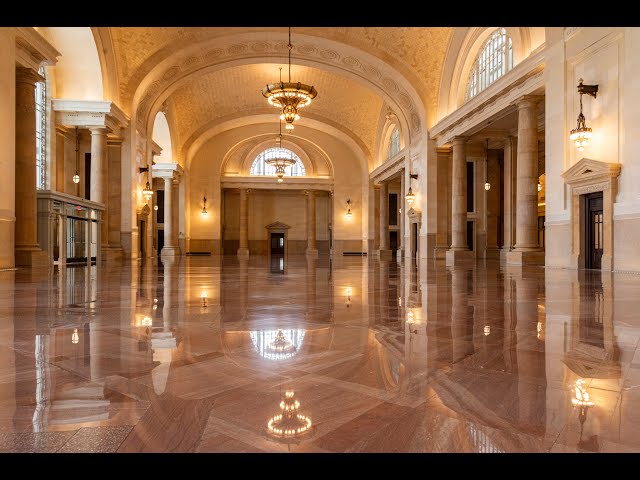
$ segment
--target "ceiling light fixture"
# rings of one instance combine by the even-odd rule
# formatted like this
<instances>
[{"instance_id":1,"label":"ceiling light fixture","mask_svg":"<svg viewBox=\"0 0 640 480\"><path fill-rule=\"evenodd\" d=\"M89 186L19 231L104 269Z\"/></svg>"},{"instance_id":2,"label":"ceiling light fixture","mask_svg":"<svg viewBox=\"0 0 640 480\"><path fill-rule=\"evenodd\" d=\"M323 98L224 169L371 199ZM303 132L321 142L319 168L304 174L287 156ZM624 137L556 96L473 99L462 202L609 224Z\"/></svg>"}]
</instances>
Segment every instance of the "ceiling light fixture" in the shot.
<instances>
[{"instance_id":1,"label":"ceiling light fixture","mask_svg":"<svg viewBox=\"0 0 640 480\"><path fill-rule=\"evenodd\" d=\"M592 129L586 126L586 120L582 111L582 95L587 94L596 98L598 90L598 85L583 85L583 79L579 78L578 92L580 96L580 112L577 121L577 128L570 131L570 139L575 142L575 145L579 151L583 151L589 144L589 140L592 136Z\"/></svg>"},{"instance_id":2,"label":"ceiling light fixture","mask_svg":"<svg viewBox=\"0 0 640 480\"><path fill-rule=\"evenodd\" d=\"M270 104L281 109L280 119L286 121L286 129L290 130L294 128L293 122L299 119L298 109L310 104L312 100L317 96L317 91L314 87L298 82L291 82L291 53L292 49L291 38L291 29L289 26L289 41L288 45L289 53L289 59L288 63L289 71L288 82L283 82L281 76L281 68L280 71L280 81L276 83L268 84L263 88L262 93Z\"/></svg>"},{"instance_id":3,"label":"ceiling light fixture","mask_svg":"<svg viewBox=\"0 0 640 480\"><path fill-rule=\"evenodd\" d=\"M80 181L80 177L78 172L79 160L79 142L78 131L78 127L75 127L76 139L76 145L75 152L76 156L75 173L72 179L75 184L78 184Z\"/></svg>"},{"instance_id":4,"label":"ceiling light fixture","mask_svg":"<svg viewBox=\"0 0 640 480\"><path fill-rule=\"evenodd\" d=\"M484 187L486 191L490 190L491 186L491 185L488 179L488 144L489 140L487 137L485 147L485 183Z\"/></svg>"},{"instance_id":5,"label":"ceiling light fixture","mask_svg":"<svg viewBox=\"0 0 640 480\"><path fill-rule=\"evenodd\" d=\"M265 159L265 164L272 166L275 168L278 183L282 183L285 172L285 168L295 165L296 161L291 156L287 156L287 150L282 148L282 121L280 121L279 144L279 148L271 150L275 153L275 157Z\"/></svg>"}]
</instances>

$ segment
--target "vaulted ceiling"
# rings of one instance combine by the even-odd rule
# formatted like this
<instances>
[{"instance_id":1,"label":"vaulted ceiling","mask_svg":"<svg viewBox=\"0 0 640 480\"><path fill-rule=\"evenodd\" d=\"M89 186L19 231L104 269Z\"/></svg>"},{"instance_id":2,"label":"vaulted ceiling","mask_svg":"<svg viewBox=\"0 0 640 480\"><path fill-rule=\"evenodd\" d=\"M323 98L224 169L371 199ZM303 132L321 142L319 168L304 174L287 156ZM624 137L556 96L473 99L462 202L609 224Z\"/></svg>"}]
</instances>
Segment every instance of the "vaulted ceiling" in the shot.
<instances>
[{"instance_id":1,"label":"vaulted ceiling","mask_svg":"<svg viewBox=\"0 0 640 480\"><path fill-rule=\"evenodd\" d=\"M286 27L111 27L111 32L118 73L121 101L126 109L137 97L142 113L150 112L151 104L162 92L169 92L165 103L173 110L178 149L203 128L225 119L251 114L275 112L261 96L260 91L265 84L277 80L282 57L286 55ZM407 108L407 122L417 131L424 129L416 113L419 109L435 109L442 67L452 29L445 27L294 27L292 31L293 79L316 86L320 94L310 107L301 111L301 115L334 124L349 132L373 155L376 131L385 99L382 95L387 91L397 94L398 104ZM349 78L336 69L336 55L342 68L351 68L355 74ZM378 88L366 85L375 78ZM249 43L236 40L244 35ZM215 64L216 71L204 71Z\"/></svg>"}]
</instances>

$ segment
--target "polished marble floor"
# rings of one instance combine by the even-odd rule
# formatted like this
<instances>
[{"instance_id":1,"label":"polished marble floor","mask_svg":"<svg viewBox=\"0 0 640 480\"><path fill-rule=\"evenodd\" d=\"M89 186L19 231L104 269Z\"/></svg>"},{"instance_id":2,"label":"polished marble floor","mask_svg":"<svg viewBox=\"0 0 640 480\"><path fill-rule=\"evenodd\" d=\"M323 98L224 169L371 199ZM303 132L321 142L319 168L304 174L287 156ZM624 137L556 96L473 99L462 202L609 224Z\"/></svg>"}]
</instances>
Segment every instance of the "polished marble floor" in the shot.
<instances>
[{"instance_id":1,"label":"polished marble floor","mask_svg":"<svg viewBox=\"0 0 640 480\"><path fill-rule=\"evenodd\" d=\"M496 263L450 268L433 261L399 263L359 257L308 260L304 257L239 259L232 257L185 257L166 264L151 262L113 267L78 267L49 273L24 270L0 272L0 452L640 452L640 275L534 268L509 269Z\"/></svg>"}]
</instances>

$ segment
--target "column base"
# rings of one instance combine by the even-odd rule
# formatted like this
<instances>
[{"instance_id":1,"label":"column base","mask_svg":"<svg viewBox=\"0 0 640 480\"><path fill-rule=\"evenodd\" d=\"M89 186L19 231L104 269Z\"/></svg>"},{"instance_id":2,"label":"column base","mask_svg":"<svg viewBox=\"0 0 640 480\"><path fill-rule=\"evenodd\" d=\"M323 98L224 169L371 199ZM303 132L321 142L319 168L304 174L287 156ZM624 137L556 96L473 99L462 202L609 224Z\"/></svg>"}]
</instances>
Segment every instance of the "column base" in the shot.
<instances>
[{"instance_id":1,"label":"column base","mask_svg":"<svg viewBox=\"0 0 640 480\"><path fill-rule=\"evenodd\" d=\"M237 256L242 257L249 257L250 253L248 248L238 248L237 251Z\"/></svg>"},{"instance_id":2,"label":"column base","mask_svg":"<svg viewBox=\"0 0 640 480\"><path fill-rule=\"evenodd\" d=\"M311 249L307 248L305 251L305 255L306 255L310 257L317 258L318 256L318 250L316 249Z\"/></svg>"},{"instance_id":3,"label":"column base","mask_svg":"<svg viewBox=\"0 0 640 480\"><path fill-rule=\"evenodd\" d=\"M164 246L161 251L161 257L174 257L179 256L181 255L181 251L179 247L168 246Z\"/></svg>"},{"instance_id":4,"label":"column base","mask_svg":"<svg viewBox=\"0 0 640 480\"><path fill-rule=\"evenodd\" d=\"M434 254L434 259L439 260L445 259L446 258L446 254L450 247L446 246L436 246L435 248L434 246L434 251L433 256Z\"/></svg>"},{"instance_id":5,"label":"column base","mask_svg":"<svg viewBox=\"0 0 640 480\"><path fill-rule=\"evenodd\" d=\"M392 256L392 251L389 249L378 249L376 252L376 253L379 258L390 259Z\"/></svg>"},{"instance_id":6,"label":"column base","mask_svg":"<svg viewBox=\"0 0 640 480\"><path fill-rule=\"evenodd\" d=\"M469 264L473 263L474 259L473 252L469 250L451 250L451 249L446 252L445 258L446 266L452 266L464 264Z\"/></svg>"},{"instance_id":7,"label":"column base","mask_svg":"<svg viewBox=\"0 0 640 480\"><path fill-rule=\"evenodd\" d=\"M47 253L36 246L27 246L23 247L15 247L15 266L44 267L48 267L48 257Z\"/></svg>"},{"instance_id":8,"label":"column base","mask_svg":"<svg viewBox=\"0 0 640 480\"><path fill-rule=\"evenodd\" d=\"M509 247L502 247L500 250L499 255L500 263L502 264L506 264L507 262L507 256L510 251Z\"/></svg>"},{"instance_id":9,"label":"column base","mask_svg":"<svg viewBox=\"0 0 640 480\"><path fill-rule=\"evenodd\" d=\"M545 262L545 252L540 250L525 251L517 250L513 250L508 252L506 258L506 264L511 266L528 265L535 265L544 266Z\"/></svg>"},{"instance_id":10,"label":"column base","mask_svg":"<svg viewBox=\"0 0 640 480\"><path fill-rule=\"evenodd\" d=\"M499 259L501 255L501 250L499 247L495 246L491 246L486 248L485 253L485 258L488 259Z\"/></svg>"}]
</instances>

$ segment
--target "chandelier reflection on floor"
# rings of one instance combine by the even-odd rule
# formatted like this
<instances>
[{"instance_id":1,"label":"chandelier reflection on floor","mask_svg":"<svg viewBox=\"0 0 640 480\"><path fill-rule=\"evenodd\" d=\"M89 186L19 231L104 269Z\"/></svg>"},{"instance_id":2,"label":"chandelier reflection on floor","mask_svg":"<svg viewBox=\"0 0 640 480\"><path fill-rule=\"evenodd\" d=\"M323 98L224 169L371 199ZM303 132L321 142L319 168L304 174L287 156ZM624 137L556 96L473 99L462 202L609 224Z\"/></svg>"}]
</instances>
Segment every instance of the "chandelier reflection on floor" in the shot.
<instances>
[{"instance_id":1,"label":"chandelier reflection on floor","mask_svg":"<svg viewBox=\"0 0 640 480\"><path fill-rule=\"evenodd\" d=\"M297 354L303 342L305 331L304 329L279 329L275 330L250 331L250 337L254 347L259 354L264 358L272 360L281 360L293 357Z\"/></svg>"},{"instance_id":2,"label":"chandelier reflection on floor","mask_svg":"<svg viewBox=\"0 0 640 480\"><path fill-rule=\"evenodd\" d=\"M312 423L310 418L297 412L300 405L299 401L295 397L295 393L291 390L286 390L284 399L280 403L281 413L274 416L269 420L267 426L270 434L282 438L293 438L305 434L311 429Z\"/></svg>"}]
</instances>

